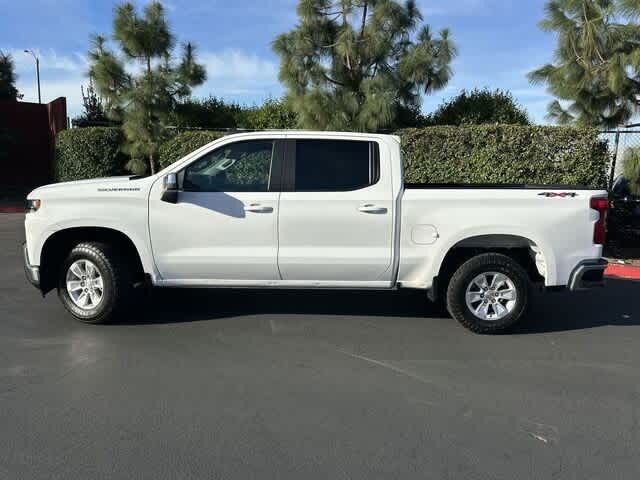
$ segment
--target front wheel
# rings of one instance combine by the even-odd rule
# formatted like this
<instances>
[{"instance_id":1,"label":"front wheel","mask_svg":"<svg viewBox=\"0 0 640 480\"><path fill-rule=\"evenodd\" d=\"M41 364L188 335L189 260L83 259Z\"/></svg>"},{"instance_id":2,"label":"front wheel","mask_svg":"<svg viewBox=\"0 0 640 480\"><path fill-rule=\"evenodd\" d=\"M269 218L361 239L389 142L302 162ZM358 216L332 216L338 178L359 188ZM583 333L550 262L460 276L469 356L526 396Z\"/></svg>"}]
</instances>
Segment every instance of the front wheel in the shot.
<instances>
[{"instance_id":1,"label":"front wheel","mask_svg":"<svg viewBox=\"0 0 640 480\"><path fill-rule=\"evenodd\" d=\"M71 251L63 264L58 277L58 295L66 309L77 319L87 323L104 323L113 318L114 314L124 309L130 298L132 287L130 270L126 264L120 260L118 255L109 245L95 242L86 242L78 245Z\"/></svg>"},{"instance_id":2,"label":"front wheel","mask_svg":"<svg viewBox=\"0 0 640 480\"><path fill-rule=\"evenodd\" d=\"M487 334L500 332L512 326L524 317L527 310L530 284L527 274L521 266L512 258L501 254L489 253L477 256L469 260L459 267L452 277L447 290L447 307L452 316L466 328L476 333Z\"/></svg>"}]
</instances>

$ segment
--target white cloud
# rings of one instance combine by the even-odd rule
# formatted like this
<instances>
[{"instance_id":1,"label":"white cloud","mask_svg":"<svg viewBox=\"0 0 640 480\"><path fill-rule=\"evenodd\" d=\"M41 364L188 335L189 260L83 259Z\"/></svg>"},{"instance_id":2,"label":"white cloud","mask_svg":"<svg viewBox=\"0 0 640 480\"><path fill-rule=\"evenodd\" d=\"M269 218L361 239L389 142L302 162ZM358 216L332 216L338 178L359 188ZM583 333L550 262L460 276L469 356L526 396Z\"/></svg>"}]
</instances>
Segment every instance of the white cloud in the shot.
<instances>
[{"instance_id":1,"label":"white cloud","mask_svg":"<svg viewBox=\"0 0 640 480\"><path fill-rule=\"evenodd\" d=\"M261 58L255 55L247 54L238 50L225 50L221 52L206 52L200 55L200 59L207 67L208 74L209 78L224 78L245 79L254 78L259 75L263 75L265 78L272 79L276 77L277 73L277 66L272 62Z\"/></svg>"},{"instance_id":2,"label":"white cloud","mask_svg":"<svg viewBox=\"0 0 640 480\"><path fill-rule=\"evenodd\" d=\"M84 73L87 69L87 60L85 56L77 52L67 55L58 54L55 50L51 49L43 50L37 49L33 49L34 53L39 57L41 71L49 70L73 73ZM18 72L22 70L32 70L34 67L34 60L31 54L25 53L24 50L16 49L10 49L9 52L12 56Z\"/></svg>"},{"instance_id":3,"label":"white cloud","mask_svg":"<svg viewBox=\"0 0 640 480\"><path fill-rule=\"evenodd\" d=\"M224 50L222 51L204 51L199 54L199 60L206 66L207 74L207 80L204 85L197 88L196 93L200 95L205 95L243 97L265 98L271 95L279 95L282 90L277 78L279 68L275 62L240 50Z\"/></svg>"},{"instance_id":4,"label":"white cloud","mask_svg":"<svg viewBox=\"0 0 640 480\"><path fill-rule=\"evenodd\" d=\"M257 102L270 96L278 96L283 92L277 78L278 67L276 62L239 50L223 50L221 51L203 51L199 53L199 61L205 65L208 78L205 84L195 90L194 95L204 97L211 95L228 98L245 103ZM42 97L44 102L48 102L60 96L67 97L68 115L72 118L80 114L82 109L81 85L87 85L86 72L88 68L87 59L79 53L62 54L52 49L44 50L33 49L40 59ZM31 56L18 49L8 49L14 59L18 77L17 86L20 92L24 94L24 101L37 102L37 92L34 61Z\"/></svg>"}]
</instances>

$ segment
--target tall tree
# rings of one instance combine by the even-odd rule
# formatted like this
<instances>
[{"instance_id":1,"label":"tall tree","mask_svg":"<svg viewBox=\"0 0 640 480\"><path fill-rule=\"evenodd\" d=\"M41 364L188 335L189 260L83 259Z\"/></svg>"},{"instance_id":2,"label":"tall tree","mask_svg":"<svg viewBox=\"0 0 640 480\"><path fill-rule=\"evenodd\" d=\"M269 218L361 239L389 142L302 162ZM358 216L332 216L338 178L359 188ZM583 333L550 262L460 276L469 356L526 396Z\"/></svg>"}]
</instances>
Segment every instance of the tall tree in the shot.
<instances>
[{"instance_id":1,"label":"tall tree","mask_svg":"<svg viewBox=\"0 0 640 480\"><path fill-rule=\"evenodd\" d=\"M137 174L149 170L154 174L158 156L158 149L165 136L170 113L178 101L189 96L192 88L204 82L206 75L205 68L197 63L194 46L189 43L184 44L181 57L177 62L173 57L175 39L171 32L161 3L154 1L146 5L142 16L137 13L132 3L126 2L116 7L113 23L113 38L120 48L121 55L108 49L105 37L95 36L92 40L93 45L89 55L91 64L89 74L94 80L99 94L104 98L107 113L112 120L121 121L127 142L127 152L132 159L126 167ZM131 74L125 69L129 63L138 64L138 68Z\"/></svg>"},{"instance_id":2,"label":"tall tree","mask_svg":"<svg viewBox=\"0 0 640 480\"><path fill-rule=\"evenodd\" d=\"M287 89L287 100L297 114L300 126L306 128L374 131L392 125L401 111L413 110L420 105L421 93L427 94L444 87L452 76L451 62L457 52L447 29L434 36L428 26L422 26L416 34L422 17L414 0L409 0L402 4L395 0L299 0L297 8L299 22L294 29L277 37L272 46L281 59L279 77Z\"/></svg>"},{"instance_id":3,"label":"tall tree","mask_svg":"<svg viewBox=\"0 0 640 480\"><path fill-rule=\"evenodd\" d=\"M640 16L640 2L636 0L550 0L546 6L546 15L540 24L542 29L556 34L557 44L554 61L530 73L529 78L534 83L546 84L550 93L559 99L549 105L548 118L562 124L572 123L591 126L614 127L628 121L640 104L640 25L636 22Z\"/></svg>"},{"instance_id":4,"label":"tall tree","mask_svg":"<svg viewBox=\"0 0 640 480\"><path fill-rule=\"evenodd\" d=\"M18 91L15 86L16 76L15 77L13 57L10 54L0 51L0 99L16 100L21 98Z\"/></svg>"}]
</instances>

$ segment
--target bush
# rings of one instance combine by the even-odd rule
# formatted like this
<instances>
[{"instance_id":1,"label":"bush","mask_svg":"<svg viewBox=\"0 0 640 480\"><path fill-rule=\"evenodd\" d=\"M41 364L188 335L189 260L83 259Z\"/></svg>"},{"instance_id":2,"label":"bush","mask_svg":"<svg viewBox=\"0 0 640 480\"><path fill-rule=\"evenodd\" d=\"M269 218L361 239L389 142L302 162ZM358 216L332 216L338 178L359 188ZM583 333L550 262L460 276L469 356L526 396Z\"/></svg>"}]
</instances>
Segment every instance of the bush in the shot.
<instances>
[{"instance_id":1,"label":"bush","mask_svg":"<svg viewBox=\"0 0 640 480\"><path fill-rule=\"evenodd\" d=\"M492 91L485 89L480 90L476 89L469 92L463 90L459 95L440 106L437 110L428 116L427 125L470 125L493 124L518 125L529 125L530 121L526 110L515 101L511 93L500 90Z\"/></svg>"},{"instance_id":2,"label":"bush","mask_svg":"<svg viewBox=\"0 0 640 480\"><path fill-rule=\"evenodd\" d=\"M223 136L223 132L207 131L185 131L177 134L172 138L163 143L160 147L159 152L159 161L161 169L165 168L186 155L211 142Z\"/></svg>"},{"instance_id":3,"label":"bush","mask_svg":"<svg viewBox=\"0 0 640 480\"><path fill-rule=\"evenodd\" d=\"M67 181L118 175L125 173L124 166L126 162L126 158L120 150L124 137L120 129L112 127L91 127L89 128L62 130L56 137L56 157L55 172L57 181Z\"/></svg>"},{"instance_id":4,"label":"bush","mask_svg":"<svg viewBox=\"0 0 640 480\"><path fill-rule=\"evenodd\" d=\"M222 99L211 96L205 99L189 99L176 105L175 110L171 113L170 122L178 127L213 129L238 128L238 120L242 114L244 109L239 105L235 103L227 103Z\"/></svg>"},{"instance_id":5,"label":"bush","mask_svg":"<svg viewBox=\"0 0 640 480\"><path fill-rule=\"evenodd\" d=\"M441 127L401 130L402 144L406 182L431 184L448 183L547 184L581 185L592 188L606 188L606 168L609 161L607 144L599 139L597 130L563 127L484 125L483 126Z\"/></svg>"},{"instance_id":6,"label":"bush","mask_svg":"<svg viewBox=\"0 0 640 480\"><path fill-rule=\"evenodd\" d=\"M297 115L284 100L269 98L261 106L247 107L243 108L239 122L242 128L251 129L291 129L296 127L297 123Z\"/></svg>"},{"instance_id":7,"label":"bush","mask_svg":"<svg viewBox=\"0 0 640 480\"><path fill-rule=\"evenodd\" d=\"M624 152L623 163L623 175L626 179L628 183L629 189L632 194L637 196L640 195L640 148L629 148Z\"/></svg>"}]
</instances>

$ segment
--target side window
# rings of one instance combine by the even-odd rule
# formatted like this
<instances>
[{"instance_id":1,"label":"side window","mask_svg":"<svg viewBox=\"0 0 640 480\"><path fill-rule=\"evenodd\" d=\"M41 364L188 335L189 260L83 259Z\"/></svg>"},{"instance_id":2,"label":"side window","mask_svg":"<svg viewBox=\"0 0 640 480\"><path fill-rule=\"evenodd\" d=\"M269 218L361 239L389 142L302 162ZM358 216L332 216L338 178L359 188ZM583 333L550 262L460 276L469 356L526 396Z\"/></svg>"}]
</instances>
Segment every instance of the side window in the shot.
<instances>
[{"instance_id":1,"label":"side window","mask_svg":"<svg viewBox=\"0 0 640 480\"><path fill-rule=\"evenodd\" d=\"M365 188L378 182L379 176L379 162L378 147L375 142L359 141L327 140L296 140L296 148L294 174L296 191L350 191Z\"/></svg>"},{"instance_id":2,"label":"side window","mask_svg":"<svg viewBox=\"0 0 640 480\"><path fill-rule=\"evenodd\" d=\"M269 190L270 173L274 142L270 140L256 140L233 143L223 146L209 153L187 166L182 175L182 188L186 191L213 192L265 192Z\"/></svg>"}]
</instances>

